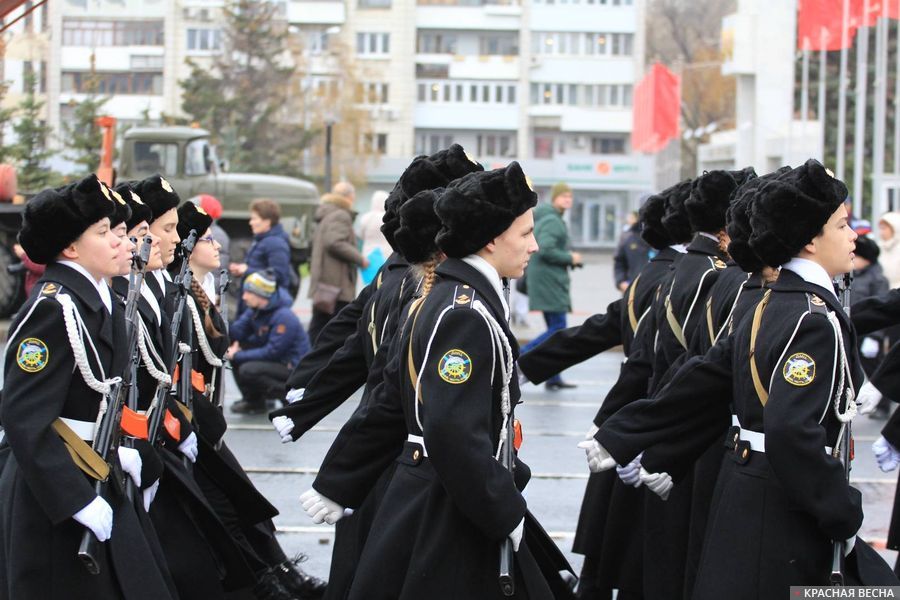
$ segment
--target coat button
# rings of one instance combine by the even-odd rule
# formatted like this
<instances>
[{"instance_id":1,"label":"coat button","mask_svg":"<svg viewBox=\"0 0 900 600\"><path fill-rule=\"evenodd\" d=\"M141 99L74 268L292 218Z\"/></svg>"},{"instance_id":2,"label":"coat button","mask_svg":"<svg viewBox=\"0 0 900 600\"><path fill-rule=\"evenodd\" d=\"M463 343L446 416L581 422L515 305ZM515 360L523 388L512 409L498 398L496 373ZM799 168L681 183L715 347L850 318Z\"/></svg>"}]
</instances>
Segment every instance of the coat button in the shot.
<instances>
[{"instance_id":1,"label":"coat button","mask_svg":"<svg viewBox=\"0 0 900 600\"><path fill-rule=\"evenodd\" d=\"M418 460L420 456L420 451L417 449L413 452L412 456L413 460Z\"/></svg>"},{"instance_id":2,"label":"coat button","mask_svg":"<svg viewBox=\"0 0 900 600\"><path fill-rule=\"evenodd\" d=\"M739 441L740 438L740 434L739 433L735 433L733 440L735 444Z\"/></svg>"},{"instance_id":3,"label":"coat button","mask_svg":"<svg viewBox=\"0 0 900 600\"><path fill-rule=\"evenodd\" d=\"M747 459L749 455L749 451L746 447L741 454L742 459Z\"/></svg>"}]
</instances>

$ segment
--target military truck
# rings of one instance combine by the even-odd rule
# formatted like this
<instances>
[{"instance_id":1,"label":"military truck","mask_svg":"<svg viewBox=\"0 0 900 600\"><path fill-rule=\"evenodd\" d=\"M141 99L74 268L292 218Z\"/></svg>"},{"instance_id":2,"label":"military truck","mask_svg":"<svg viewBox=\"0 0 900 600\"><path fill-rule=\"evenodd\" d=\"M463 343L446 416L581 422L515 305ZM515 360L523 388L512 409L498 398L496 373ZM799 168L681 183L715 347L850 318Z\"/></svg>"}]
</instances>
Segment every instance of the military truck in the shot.
<instances>
[{"instance_id":1,"label":"military truck","mask_svg":"<svg viewBox=\"0 0 900 600\"><path fill-rule=\"evenodd\" d=\"M223 204L223 213L219 223L228 233L237 249L249 247L251 235L247 222L249 218L248 204L255 198L269 198L279 203L282 210L282 225L290 237L294 262L306 262L319 192L312 183L301 179L282 176L227 172L210 142L209 132L201 128L172 126L173 127L131 128L123 136L116 179L122 181L141 179L156 173L162 173L183 199L202 194L212 194Z\"/></svg>"},{"instance_id":2,"label":"military truck","mask_svg":"<svg viewBox=\"0 0 900 600\"><path fill-rule=\"evenodd\" d=\"M123 135L115 181L127 181L141 179L157 173L164 174L183 200L201 194L212 194L223 204L223 213L219 222L232 239L231 260L240 261L253 239L248 223L250 202L257 198L269 198L279 203L282 210L282 225L290 237L292 263L296 265L307 260L315 212L318 202L318 191L312 183L296 178L261 174L229 173L217 157L208 131L199 128L174 126L170 127L139 127L130 129ZM10 203L8 198L0 201L0 319L9 316L23 301L22 281L18 260L12 249L21 224L21 212L24 204ZM111 153L115 120L107 117L104 129L110 136L109 142L105 141L101 167L112 164ZM31 197L31 193L22 193L23 198Z\"/></svg>"}]
</instances>

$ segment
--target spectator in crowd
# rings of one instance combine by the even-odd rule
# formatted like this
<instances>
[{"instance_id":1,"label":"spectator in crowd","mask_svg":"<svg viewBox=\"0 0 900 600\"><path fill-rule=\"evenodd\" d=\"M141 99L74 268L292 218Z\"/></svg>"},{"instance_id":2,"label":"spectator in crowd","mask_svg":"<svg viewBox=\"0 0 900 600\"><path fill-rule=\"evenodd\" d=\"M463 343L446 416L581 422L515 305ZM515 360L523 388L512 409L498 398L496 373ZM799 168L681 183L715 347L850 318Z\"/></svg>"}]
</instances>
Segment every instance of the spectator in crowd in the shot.
<instances>
[{"instance_id":1,"label":"spectator in crowd","mask_svg":"<svg viewBox=\"0 0 900 600\"><path fill-rule=\"evenodd\" d=\"M650 246L642 239L640 225L637 212L631 211L628 216L626 229L620 238L614 258L614 275L615 283L620 292L624 293L633 279L638 275L643 267L650 259Z\"/></svg>"},{"instance_id":2,"label":"spectator in crowd","mask_svg":"<svg viewBox=\"0 0 900 600\"><path fill-rule=\"evenodd\" d=\"M24 293L26 298L30 296L31 290L44 273L45 265L36 263L29 258L20 244L16 243L13 247L14 252L21 262L25 271L24 278Z\"/></svg>"},{"instance_id":3,"label":"spectator in crowd","mask_svg":"<svg viewBox=\"0 0 900 600\"><path fill-rule=\"evenodd\" d=\"M244 263L230 263L229 270L234 278L244 278L253 273L269 269L274 272L278 286L283 290L290 290L300 276L291 268L288 236L279 222L281 216L279 204L269 199L256 199L251 202L249 223L253 236L253 241L247 252ZM238 307L238 315L242 314L245 306L242 300Z\"/></svg>"},{"instance_id":4,"label":"spectator in crowd","mask_svg":"<svg viewBox=\"0 0 900 600\"><path fill-rule=\"evenodd\" d=\"M570 240L562 214L572 206L573 198L571 187L561 181L551 188L551 202L539 204L534 210L534 233L539 249L531 258L526 273L527 291L530 309L542 311L548 330L522 348L522 354L541 343L556 331L566 327L566 313L571 312L570 283L569 269L582 264L581 254L569 250ZM545 383L547 390L555 390L576 387L572 384L565 383L558 374Z\"/></svg>"},{"instance_id":5,"label":"spectator in crowd","mask_svg":"<svg viewBox=\"0 0 900 600\"><path fill-rule=\"evenodd\" d=\"M883 214L878 223L879 243L881 253L879 261L891 288L900 287L900 212L890 212Z\"/></svg>"},{"instance_id":6,"label":"spectator in crowd","mask_svg":"<svg viewBox=\"0 0 900 600\"><path fill-rule=\"evenodd\" d=\"M860 236L856 241L853 263L854 270L853 275L854 279L851 288L851 306L864 298L880 295L889 290L889 284L878 261L880 252L877 243L868 237ZM862 364L867 376L871 376L883 359L887 335L886 331L879 331L859 339L859 350ZM887 418L890 400L883 397L874 413L869 416L873 418Z\"/></svg>"},{"instance_id":7,"label":"spectator in crowd","mask_svg":"<svg viewBox=\"0 0 900 600\"><path fill-rule=\"evenodd\" d=\"M309 327L310 340L314 343L323 326L356 296L357 267L366 268L370 262L357 248L357 239L352 226L354 216L350 197L343 194L332 193L323 195L315 216L317 224L312 240L311 251L309 296L313 301L312 318Z\"/></svg>"},{"instance_id":8,"label":"spectator in crowd","mask_svg":"<svg viewBox=\"0 0 900 600\"><path fill-rule=\"evenodd\" d=\"M339 181L333 185L331 193L341 195L347 199L351 207L355 205L355 188L349 181Z\"/></svg>"},{"instance_id":9,"label":"spectator in crowd","mask_svg":"<svg viewBox=\"0 0 900 600\"><path fill-rule=\"evenodd\" d=\"M233 341L226 354L233 367L234 377L243 397L231 407L232 412L252 414L266 412L268 399L281 398L289 374L310 347L309 339L298 318L291 310L292 298L278 286L274 270L268 269L251 273L244 279L242 299L248 309L230 325L229 334Z\"/></svg>"},{"instance_id":10,"label":"spectator in crowd","mask_svg":"<svg viewBox=\"0 0 900 600\"><path fill-rule=\"evenodd\" d=\"M362 255L368 258L376 248L380 248L383 258L386 259L392 254L393 250L381 231L382 219L385 213L384 203L388 196L387 191L379 190L372 193L370 209L359 218L357 234L362 243Z\"/></svg>"}]
</instances>

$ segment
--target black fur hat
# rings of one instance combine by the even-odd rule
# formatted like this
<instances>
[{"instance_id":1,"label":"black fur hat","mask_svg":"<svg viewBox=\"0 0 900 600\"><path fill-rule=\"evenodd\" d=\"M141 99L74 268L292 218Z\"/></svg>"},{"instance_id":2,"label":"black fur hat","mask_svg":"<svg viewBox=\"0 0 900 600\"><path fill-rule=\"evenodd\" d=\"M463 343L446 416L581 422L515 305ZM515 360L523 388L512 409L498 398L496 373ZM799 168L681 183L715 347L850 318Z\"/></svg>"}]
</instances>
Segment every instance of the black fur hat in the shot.
<instances>
[{"instance_id":1,"label":"black fur hat","mask_svg":"<svg viewBox=\"0 0 900 600\"><path fill-rule=\"evenodd\" d=\"M655 194L648 197L640 208L639 215L639 219L641 226L641 237L652 247L658 250L661 250L673 244L673 242L668 232L662 225L662 219L665 212L665 197L660 194Z\"/></svg>"},{"instance_id":2,"label":"black fur hat","mask_svg":"<svg viewBox=\"0 0 900 600\"><path fill-rule=\"evenodd\" d=\"M131 212L130 216L126 221L127 227L129 231L142 222L147 221L149 223L154 219L150 207L145 204L137 193L133 190L132 185L138 182L124 182L117 185L115 189L125 200L129 205Z\"/></svg>"},{"instance_id":3,"label":"black fur hat","mask_svg":"<svg viewBox=\"0 0 900 600\"><path fill-rule=\"evenodd\" d=\"M115 202L115 209L113 213L110 217L110 227L113 228L123 223L126 223L131 216L132 210L122 195L120 195L116 189L110 189L109 191Z\"/></svg>"},{"instance_id":4,"label":"black fur hat","mask_svg":"<svg viewBox=\"0 0 900 600\"><path fill-rule=\"evenodd\" d=\"M752 231L750 221L750 208L758 188L767 181L775 179L786 172L790 171L790 167L783 167L776 171L754 179L749 179L735 190L733 199L726 213L726 230L730 238L728 253L745 272L752 273L758 272L765 266L762 261L750 247L749 242Z\"/></svg>"},{"instance_id":5,"label":"black fur hat","mask_svg":"<svg viewBox=\"0 0 900 600\"><path fill-rule=\"evenodd\" d=\"M434 190L424 190L418 193L407 201L400 207L399 214L400 224L395 233L395 243L397 249L409 263L421 263L432 257L438 250L435 238L441 227L441 222L434 210L434 205L445 189L439 188Z\"/></svg>"},{"instance_id":6,"label":"black fur hat","mask_svg":"<svg viewBox=\"0 0 900 600\"><path fill-rule=\"evenodd\" d=\"M207 230L211 225L213 220L204 210L192 202L184 202L178 208L178 218L177 231L181 240L186 239L191 230L195 230L197 235L198 240Z\"/></svg>"},{"instance_id":7,"label":"black fur hat","mask_svg":"<svg viewBox=\"0 0 900 600\"><path fill-rule=\"evenodd\" d=\"M474 172L452 182L436 202L435 211L443 224L436 238L437 245L447 256L458 258L475 253L505 231L515 219L537 204L537 196L528 183L519 163L514 161L506 167L489 171Z\"/></svg>"},{"instance_id":8,"label":"black fur hat","mask_svg":"<svg viewBox=\"0 0 900 600\"><path fill-rule=\"evenodd\" d=\"M686 200L685 205L692 228L695 232L703 232L714 233L725 227L726 221L726 211L736 189L748 180L756 178L756 174L752 167L739 171L715 170L705 173L695 180L690 197Z\"/></svg>"},{"instance_id":9,"label":"black fur hat","mask_svg":"<svg viewBox=\"0 0 900 600\"><path fill-rule=\"evenodd\" d=\"M820 162L810 158L805 164L761 185L751 206L751 223L752 233L749 244L765 264L774 267L779 266L787 262L818 234L831 216L846 199L847 189L844 183L837 179Z\"/></svg>"},{"instance_id":10,"label":"black fur hat","mask_svg":"<svg viewBox=\"0 0 900 600\"><path fill-rule=\"evenodd\" d=\"M659 194L665 198L665 211L662 217L662 224L674 244L690 242L693 232L685 206L686 200L690 197L692 186L692 180L688 179L668 188Z\"/></svg>"},{"instance_id":11,"label":"black fur hat","mask_svg":"<svg viewBox=\"0 0 900 600\"><path fill-rule=\"evenodd\" d=\"M385 201L385 210L381 231L391 246L396 248L393 240L395 232L399 225L399 208L409 199L422 190L444 187L452 181L472 172L483 171L483 166L469 158L460 144L453 144L448 149L442 150L430 156L420 156L415 158L403 173Z\"/></svg>"},{"instance_id":12,"label":"black fur hat","mask_svg":"<svg viewBox=\"0 0 900 600\"><path fill-rule=\"evenodd\" d=\"M157 174L140 181L132 182L131 187L140 197L143 202L150 208L153 218L147 221L151 224L155 220L170 210L177 207L180 203L180 198L177 193L168 181L160 175Z\"/></svg>"},{"instance_id":13,"label":"black fur hat","mask_svg":"<svg viewBox=\"0 0 900 600\"><path fill-rule=\"evenodd\" d=\"M855 254L861 258L868 260L871 263L877 263L880 253L880 249L877 243L869 237L861 235L857 238L856 243Z\"/></svg>"},{"instance_id":14,"label":"black fur hat","mask_svg":"<svg viewBox=\"0 0 900 600\"><path fill-rule=\"evenodd\" d=\"M44 189L26 204L23 213L23 224L18 236L18 240L30 259L39 264L46 264L55 259L65 248L78 239L87 228L104 218L113 216L117 202L113 198L109 189L92 173L78 182L54 189Z\"/></svg>"}]
</instances>

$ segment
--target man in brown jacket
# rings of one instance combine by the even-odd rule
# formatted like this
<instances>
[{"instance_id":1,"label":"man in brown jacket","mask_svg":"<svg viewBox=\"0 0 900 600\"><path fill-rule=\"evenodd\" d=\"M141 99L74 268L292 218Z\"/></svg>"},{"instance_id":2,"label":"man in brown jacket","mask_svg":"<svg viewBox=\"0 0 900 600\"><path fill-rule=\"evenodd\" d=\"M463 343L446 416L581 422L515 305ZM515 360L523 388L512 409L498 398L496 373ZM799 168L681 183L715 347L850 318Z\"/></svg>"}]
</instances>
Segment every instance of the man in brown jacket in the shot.
<instances>
[{"instance_id":1,"label":"man in brown jacket","mask_svg":"<svg viewBox=\"0 0 900 600\"><path fill-rule=\"evenodd\" d=\"M323 195L316 213L317 224L312 243L309 296L313 301L313 314L308 329L309 338L313 344L324 325L356 296L357 267L366 268L369 262L357 248L357 239L352 226L354 217L351 198L341 194L329 193Z\"/></svg>"}]
</instances>

